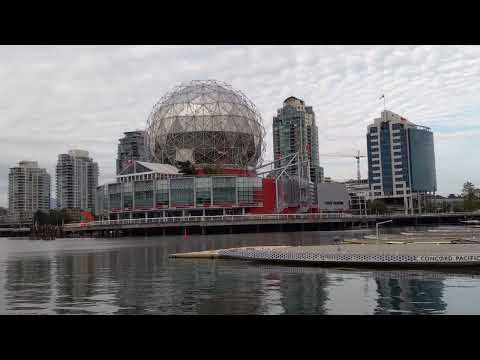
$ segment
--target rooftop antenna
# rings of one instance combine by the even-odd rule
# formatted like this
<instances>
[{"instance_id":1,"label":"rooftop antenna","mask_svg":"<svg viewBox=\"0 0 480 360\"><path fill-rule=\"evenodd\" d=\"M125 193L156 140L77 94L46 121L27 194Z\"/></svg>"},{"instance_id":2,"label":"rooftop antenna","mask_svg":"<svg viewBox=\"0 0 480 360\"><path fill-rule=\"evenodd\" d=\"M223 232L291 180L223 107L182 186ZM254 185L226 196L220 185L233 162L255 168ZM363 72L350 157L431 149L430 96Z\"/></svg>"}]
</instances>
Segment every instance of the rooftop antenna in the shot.
<instances>
[{"instance_id":1,"label":"rooftop antenna","mask_svg":"<svg viewBox=\"0 0 480 360\"><path fill-rule=\"evenodd\" d=\"M383 97L384 107L384 112L386 110L385 97L383 93L382 96L379 98L382 99Z\"/></svg>"},{"instance_id":2,"label":"rooftop antenna","mask_svg":"<svg viewBox=\"0 0 480 360\"><path fill-rule=\"evenodd\" d=\"M357 178L359 184L361 180L360 165L360 152L358 149L357 156L355 157L357 161Z\"/></svg>"}]
</instances>

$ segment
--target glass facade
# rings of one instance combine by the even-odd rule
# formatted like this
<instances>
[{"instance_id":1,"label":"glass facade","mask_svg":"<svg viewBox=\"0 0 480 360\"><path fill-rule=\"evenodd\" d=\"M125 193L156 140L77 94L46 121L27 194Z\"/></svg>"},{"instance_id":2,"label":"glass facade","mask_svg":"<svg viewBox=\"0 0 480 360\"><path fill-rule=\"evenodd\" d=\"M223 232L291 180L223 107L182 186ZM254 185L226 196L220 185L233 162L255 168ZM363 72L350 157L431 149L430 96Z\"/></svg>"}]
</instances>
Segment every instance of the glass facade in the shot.
<instances>
[{"instance_id":1,"label":"glass facade","mask_svg":"<svg viewBox=\"0 0 480 360\"><path fill-rule=\"evenodd\" d=\"M394 189L400 187L393 184L398 181L405 181L407 188L409 184L408 149L407 132L403 124L393 123L390 130L390 122L382 122L380 127L371 127L369 133L367 133L367 152L368 158L369 184L378 184L382 183L384 195L392 195L399 193ZM382 186L375 185L372 189L377 190L382 189Z\"/></svg>"},{"instance_id":2,"label":"glass facade","mask_svg":"<svg viewBox=\"0 0 480 360\"><path fill-rule=\"evenodd\" d=\"M412 177L412 191L433 192L437 189L436 177L435 160L434 150L433 133L427 129L417 128L408 128L409 148L411 156L410 161L410 166Z\"/></svg>"},{"instance_id":3,"label":"glass facade","mask_svg":"<svg viewBox=\"0 0 480 360\"><path fill-rule=\"evenodd\" d=\"M151 209L153 206L153 185L152 181L138 181L134 183L135 191L135 208L140 209Z\"/></svg>"},{"instance_id":4,"label":"glass facade","mask_svg":"<svg viewBox=\"0 0 480 360\"><path fill-rule=\"evenodd\" d=\"M374 196L389 196L410 194L412 192L436 192L436 177L434 151L433 134L429 128L416 125L396 114L388 111L382 113L382 117L374 121L367 133L367 143L369 182L371 190L383 190L374 192Z\"/></svg>"},{"instance_id":5,"label":"glass facade","mask_svg":"<svg viewBox=\"0 0 480 360\"><path fill-rule=\"evenodd\" d=\"M377 160L376 164L373 163L372 152L372 134L376 132L377 128L371 128L369 133L367 133L367 150L368 170L368 181L371 185L373 182L373 166L379 163L378 162Z\"/></svg>"},{"instance_id":6,"label":"glass facade","mask_svg":"<svg viewBox=\"0 0 480 360\"><path fill-rule=\"evenodd\" d=\"M124 183L123 186L123 209L127 210L128 209L132 209L133 207L133 183Z\"/></svg>"},{"instance_id":7,"label":"glass facade","mask_svg":"<svg viewBox=\"0 0 480 360\"><path fill-rule=\"evenodd\" d=\"M121 191L121 184L117 183L115 184L109 184L108 186L109 206L111 210L120 210L122 207L122 201L121 196L122 198Z\"/></svg>"},{"instance_id":8,"label":"glass facade","mask_svg":"<svg viewBox=\"0 0 480 360\"><path fill-rule=\"evenodd\" d=\"M164 208L196 208L220 206L263 206L262 178L251 177L214 176L212 177L180 177L168 179L146 180L105 185L97 187L97 200L99 204L99 213L105 214L111 212L159 209Z\"/></svg>"},{"instance_id":9,"label":"glass facade","mask_svg":"<svg viewBox=\"0 0 480 360\"><path fill-rule=\"evenodd\" d=\"M203 178L196 178L195 180L196 194L196 205L199 206L207 206L211 205L211 198L212 194L211 190L212 186L212 181L210 177L207 177Z\"/></svg>"},{"instance_id":10,"label":"glass facade","mask_svg":"<svg viewBox=\"0 0 480 360\"><path fill-rule=\"evenodd\" d=\"M168 180L155 180L155 207L158 208L168 207L169 205L169 184Z\"/></svg>"},{"instance_id":11,"label":"glass facade","mask_svg":"<svg viewBox=\"0 0 480 360\"><path fill-rule=\"evenodd\" d=\"M277 115L273 119L273 141L275 168L283 167L292 159L290 158L279 160L285 157L298 152L300 153L303 160L309 160L310 169L310 180L315 184L322 181L323 177L323 170L319 164L319 155L318 130L315 121L315 115L312 106L306 106L302 100L291 97L284 101L283 107L277 111ZM297 167L293 166L287 170L289 174L295 175L297 171ZM297 162L297 159L292 161Z\"/></svg>"},{"instance_id":12,"label":"glass facade","mask_svg":"<svg viewBox=\"0 0 480 360\"><path fill-rule=\"evenodd\" d=\"M171 207L183 207L188 206L193 207L194 203L194 178L170 178L171 202Z\"/></svg>"},{"instance_id":13,"label":"glass facade","mask_svg":"<svg viewBox=\"0 0 480 360\"><path fill-rule=\"evenodd\" d=\"M262 188L262 182L260 178L250 178L244 177L246 178L237 178L238 204L241 205L253 205L261 201L260 195L263 193L260 191Z\"/></svg>"},{"instance_id":14,"label":"glass facade","mask_svg":"<svg viewBox=\"0 0 480 360\"><path fill-rule=\"evenodd\" d=\"M383 190L385 195L393 195L392 162L390 136L389 122L382 122L380 129L380 143L381 165L381 169L383 186Z\"/></svg>"},{"instance_id":15,"label":"glass facade","mask_svg":"<svg viewBox=\"0 0 480 360\"><path fill-rule=\"evenodd\" d=\"M236 177L212 177L213 193L213 205L231 205L236 204Z\"/></svg>"}]
</instances>

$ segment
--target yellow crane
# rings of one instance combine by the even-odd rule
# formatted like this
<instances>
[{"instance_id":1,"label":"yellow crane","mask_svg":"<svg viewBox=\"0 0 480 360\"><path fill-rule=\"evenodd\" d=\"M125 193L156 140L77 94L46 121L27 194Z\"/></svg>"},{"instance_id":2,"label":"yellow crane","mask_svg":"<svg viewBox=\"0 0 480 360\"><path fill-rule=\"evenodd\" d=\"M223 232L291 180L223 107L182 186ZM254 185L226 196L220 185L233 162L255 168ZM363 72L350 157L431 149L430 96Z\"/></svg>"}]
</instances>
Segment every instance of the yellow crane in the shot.
<instances>
[{"instance_id":1,"label":"yellow crane","mask_svg":"<svg viewBox=\"0 0 480 360\"><path fill-rule=\"evenodd\" d=\"M357 150L357 154L350 155L346 154L325 154L319 153L320 157L324 157L343 158L355 158L357 162L357 180L359 181L361 180L360 165L360 158L364 158L368 157L365 155L361 155L359 150L358 152Z\"/></svg>"}]
</instances>

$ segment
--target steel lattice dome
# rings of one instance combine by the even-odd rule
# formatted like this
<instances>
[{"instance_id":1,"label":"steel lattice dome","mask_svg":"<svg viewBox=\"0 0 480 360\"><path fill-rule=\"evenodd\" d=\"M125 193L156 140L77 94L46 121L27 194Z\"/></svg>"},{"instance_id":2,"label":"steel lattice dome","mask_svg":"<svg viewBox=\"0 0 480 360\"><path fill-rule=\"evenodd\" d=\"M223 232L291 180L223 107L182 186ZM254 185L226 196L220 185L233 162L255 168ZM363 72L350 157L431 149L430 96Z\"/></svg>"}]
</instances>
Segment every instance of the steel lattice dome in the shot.
<instances>
[{"instance_id":1,"label":"steel lattice dome","mask_svg":"<svg viewBox=\"0 0 480 360\"><path fill-rule=\"evenodd\" d=\"M244 94L225 83L211 80L204 81L192 81L178 86L161 98L155 105L147 121L147 145L154 161L173 164L177 161L184 161L188 160L200 167L215 165L224 167L243 168L254 166L259 162L264 151L264 142L265 130L262 124L262 119L255 106Z\"/></svg>"}]
</instances>

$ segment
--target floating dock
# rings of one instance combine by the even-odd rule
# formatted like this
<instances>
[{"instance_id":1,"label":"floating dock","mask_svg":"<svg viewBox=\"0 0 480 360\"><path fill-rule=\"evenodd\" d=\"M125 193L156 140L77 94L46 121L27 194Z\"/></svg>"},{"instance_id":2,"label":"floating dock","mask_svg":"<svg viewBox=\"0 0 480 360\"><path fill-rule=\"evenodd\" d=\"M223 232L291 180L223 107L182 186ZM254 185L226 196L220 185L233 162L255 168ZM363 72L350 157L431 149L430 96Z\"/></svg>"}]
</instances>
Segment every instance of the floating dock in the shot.
<instances>
[{"instance_id":1,"label":"floating dock","mask_svg":"<svg viewBox=\"0 0 480 360\"><path fill-rule=\"evenodd\" d=\"M417 242L405 244L350 244L307 246L255 247L248 247L216 250L196 253L174 254L169 257L176 258L206 258L237 259L273 263L289 263L299 265L349 266L401 267L463 267L480 266L480 244L450 244L446 243L434 244Z\"/></svg>"}]
</instances>

